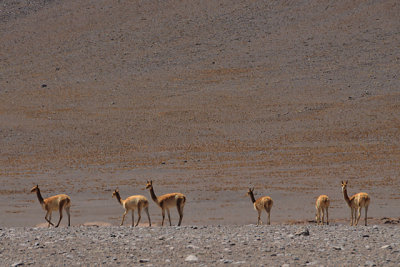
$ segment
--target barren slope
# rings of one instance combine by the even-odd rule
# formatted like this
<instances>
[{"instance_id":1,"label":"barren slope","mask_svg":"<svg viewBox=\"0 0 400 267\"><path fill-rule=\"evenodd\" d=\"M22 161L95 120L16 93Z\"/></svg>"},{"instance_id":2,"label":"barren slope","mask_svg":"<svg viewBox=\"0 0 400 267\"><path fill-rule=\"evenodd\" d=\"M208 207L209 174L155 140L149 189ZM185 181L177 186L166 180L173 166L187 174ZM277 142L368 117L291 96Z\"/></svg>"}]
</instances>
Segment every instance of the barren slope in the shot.
<instances>
[{"instance_id":1,"label":"barren slope","mask_svg":"<svg viewBox=\"0 0 400 267\"><path fill-rule=\"evenodd\" d=\"M398 216L400 210L399 193L400 68L400 5L395 1L275 1L271 2L231 1L15 1L1 1L0 84L0 197L1 225L30 225L43 221L35 196L26 194L33 184L39 183L45 196L61 191L70 194L73 200L75 221L79 223L90 220L118 221L122 211L111 199L111 189L119 185L122 197L138 193L148 196L144 189L145 179L154 179L156 194L179 191L189 196L184 223L251 223L257 218L249 199L243 197L247 186L252 183L258 193L271 195L275 201L272 218L274 222L313 218L315 197L323 192L332 198L332 218L346 219L349 212L340 194L340 179L350 179L349 192L367 191L373 199L369 214L374 217ZM152 216L160 216L156 205L151 207Z\"/></svg>"}]
</instances>

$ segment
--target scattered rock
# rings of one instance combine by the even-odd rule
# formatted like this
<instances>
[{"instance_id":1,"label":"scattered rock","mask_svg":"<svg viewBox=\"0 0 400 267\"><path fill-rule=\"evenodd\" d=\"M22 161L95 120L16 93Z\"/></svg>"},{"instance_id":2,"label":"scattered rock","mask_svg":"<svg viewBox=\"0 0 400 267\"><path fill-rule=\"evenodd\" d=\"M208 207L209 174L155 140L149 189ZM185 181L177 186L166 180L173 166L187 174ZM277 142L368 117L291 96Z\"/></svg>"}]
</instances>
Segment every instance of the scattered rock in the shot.
<instances>
[{"instance_id":1,"label":"scattered rock","mask_svg":"<svg viewBox=\"0 0 400 267\"><path fill-rule=\"evenodd\" d=\"M149 259L140 259L139 262L142 263L146 263L150 261Z\"/></svg>"},{"instance_id":2,"label":"scattered rock","mask_svg":"<svg viewBox=\"0 0 400 267\"><path fill-rule=\"evenodd\" d=\"M187 262L197 262L198 260L198 258L194 255L190 255L186 257L185 260Z\"/></svg>"},{"instance_id":3,"label":"scattered rock","mask_svg":"<svg viewBox=\"0 0 400 267\"><path fill-rule=\"evenodd\" d=\"M375 266L377 265L373 262L371 261L367 261L366 260L365 265L370 266Z\"/></svg>"},{"instance_id":4,"label":"scattered rock","mask_svg":"<svg viewBox=\"0 0 400 267\"><path fill-rule=\"evenodd\" d=\"M310 234L308 228L304 228L306 229L303 229L295 233L296 236L302 236L300 235L305 236L309 236Z\"/></svg>"}]
</instances>

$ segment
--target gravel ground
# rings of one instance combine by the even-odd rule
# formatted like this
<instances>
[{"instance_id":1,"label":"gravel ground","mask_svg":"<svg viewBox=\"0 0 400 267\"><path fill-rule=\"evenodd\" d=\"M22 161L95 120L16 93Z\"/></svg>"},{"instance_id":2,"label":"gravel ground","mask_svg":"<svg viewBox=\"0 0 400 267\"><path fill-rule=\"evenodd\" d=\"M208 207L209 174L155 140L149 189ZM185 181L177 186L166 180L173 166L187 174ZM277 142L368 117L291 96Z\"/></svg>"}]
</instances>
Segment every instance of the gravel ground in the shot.
<instances>
[{"instance_id":1,"label":"gravel ground","mask_svg":"<svg viewBox=\"0 0 400 267\"><path fill-rule=\"evenodd\" d=\"M30 265L39 266L112 265L159 266L163 265L184 266L198 266L233 265L250 266L290 266L305 265L328 266L398 266L400 259L400 233L396 225L380 225L352 227L338 224L327 226L303 225L285 225L263 226L248 225L240 226L208 226L158 227L89 227L85 226L65 228L4 228L0 230L1 254L1 266L15 266Z\"/></svg>"}]
</instances>

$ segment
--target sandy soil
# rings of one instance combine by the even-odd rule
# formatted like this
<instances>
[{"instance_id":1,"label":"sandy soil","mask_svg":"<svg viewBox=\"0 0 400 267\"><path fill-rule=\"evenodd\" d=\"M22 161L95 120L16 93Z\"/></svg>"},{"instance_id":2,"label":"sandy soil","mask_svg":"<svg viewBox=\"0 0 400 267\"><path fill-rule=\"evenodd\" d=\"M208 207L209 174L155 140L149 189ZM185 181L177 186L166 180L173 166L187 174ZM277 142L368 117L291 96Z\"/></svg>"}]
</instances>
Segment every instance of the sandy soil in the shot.
<instances>
[{"instance_id":1,"label":"sandy soil","mask_svg":"<svg viewBox=\"0 0 400 267\"><path fill-rule=\"evenodd\" d=\"M29 193L31 186L39 184L44 196L67 192L72 198L72 224L77 225L92 222L117 225L124 211L110 194L118 186L123 198L135 194L150 195L144 188L147 179L153 179L156 194L180 192L188 196L183 225L247 224L256 222L256 215L249 198L245 194L248 186L254 186L257 196L268 195L273 198L272 223L306 222L314 218L314 201L319 194L328 194L331 199L330 217L332 221L348 223L350 211L341 195L340 180L349 180L349 193L368 192L372 200L368 215L378 224L383 217L398 217L400 213L399 179L400 161L400 46L400 4L396 1L271 1L169 1L53 0L14 1L4 0L0 8L0 226L34 226L44 222L44 216L35 195ZM150 211L155 224L161 221L161 211L151 202ZM177 222L177 212L172 211L173 222Z\"/></svg>"}]
</instances>

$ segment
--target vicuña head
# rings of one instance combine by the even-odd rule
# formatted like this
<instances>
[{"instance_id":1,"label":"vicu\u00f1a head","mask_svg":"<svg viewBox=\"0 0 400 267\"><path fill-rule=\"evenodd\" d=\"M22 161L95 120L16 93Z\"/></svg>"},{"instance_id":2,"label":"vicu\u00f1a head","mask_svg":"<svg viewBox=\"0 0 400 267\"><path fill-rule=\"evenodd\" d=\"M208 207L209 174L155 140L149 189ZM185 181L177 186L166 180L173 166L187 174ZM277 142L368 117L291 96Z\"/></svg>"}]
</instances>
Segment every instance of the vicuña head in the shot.
<instances>
[{"instance_id":1,"label":"vicu\u00f1a head","mask_svg":"<svg viewBox=\"0 0 400 267\"><path fill-rule=\"evenodd\" d=\"M31 192L36 192L39 202L41 205L43 209L47 211L45 216L45 220L50 224L48 226L52 225L55 226L54 225L51 221L51 216L53 211L59 211L60 217L58 222L56 226L55 227L58 227L60 223L63 216L62 214L62 210L65 209L67 213L68 217L68 226L70 226L70 211L71 201L69 196L64 194L62 194L56 195L45 199L44 200L42 196L38 184L31 189Z\"/></svg>"},{"instance_id":2,"label":"vicu\u00f1a head","mask_svg":"<svg viewBox=\"0 0 400 267\"><path fill-rule=\"evenodd\" d=\"M154 192L152 181L151 180L146 182L146 189L149 189L151 197L156 204L161 208L162 212L162 227L164 222L165 216L165 210L167 210L169 222L171 226L172 225L171 221L169 208L176 206L177 209L180 217L179 219L178 226L180 226L182 221L183 215L183 211L186 200L186 196L180 193L172 193L163 195L159 197L156 196Z\"/></svg>"},{"instance_id":3,"label":"vicu\u00f1a head","mask_svg":"<svg viewBox=\"0 0 400 267\"><path fill-rule=\"evenodd\" d=\"M141 210L144 209L148 217L149 224L149 228L151 225L151 221L148 209L149 203L146 197L145 197L141 195L137 195L131 196L125 199L125 200L121 199L118 188L117 190L116 188L112 195L113 198L116 197L118 202L122 205L125 210L125 211L122 218L121 225L122 227L126 215L131 209L132 213L132 226L134 226L134 210L137 209L138 213L138 220L136 224L137 227L141 219Z\"/></svg>"},{"instance_id":4,"label":"vicu\u00f1a head","mask_svg":"<svg viewBox=\"0 0 400 267\"><path fill-rule=\"evenodd\" d=\"M351 197L348 197L347 191L347 187L348 181L341 181L342 192L345 200L351 210L351 221L350 225L357 225L361 216L361 210L363 206L365 209L365 225L367 225L367 217L368 207L370 203L370 198L368 194L363 192L359 193L356 194Z\"/></svg>"},{"instance_id":5,"label":"vicu\u00f1a head","mask_svg":"<svg viewBox=\"0 0 400 267\"><path fill-rule=\"evenodd\" d=\"M258 220L257 225L262 224L262 222L260 218L262 210L263 210L264 208L268 215L268 225L270 225L270 214L273 204L273 200L268 196L260 197L259 199L255 200L254 193L254 187L252 188L248 188L248 190L247 195L250 196L252 202L255 210L258 212Z\"/></svg>"},{"instance_id":6,"label":"vicu\u00f1a head","mask_svg":"<svg viewBox=\"0 0 400 267\"><path fill-rule=\"evenodd\" d=\"M117 187L117 190L116 188L112 194L112 198L119 196L119 190Z\"/></svg>"}]
</instances>

